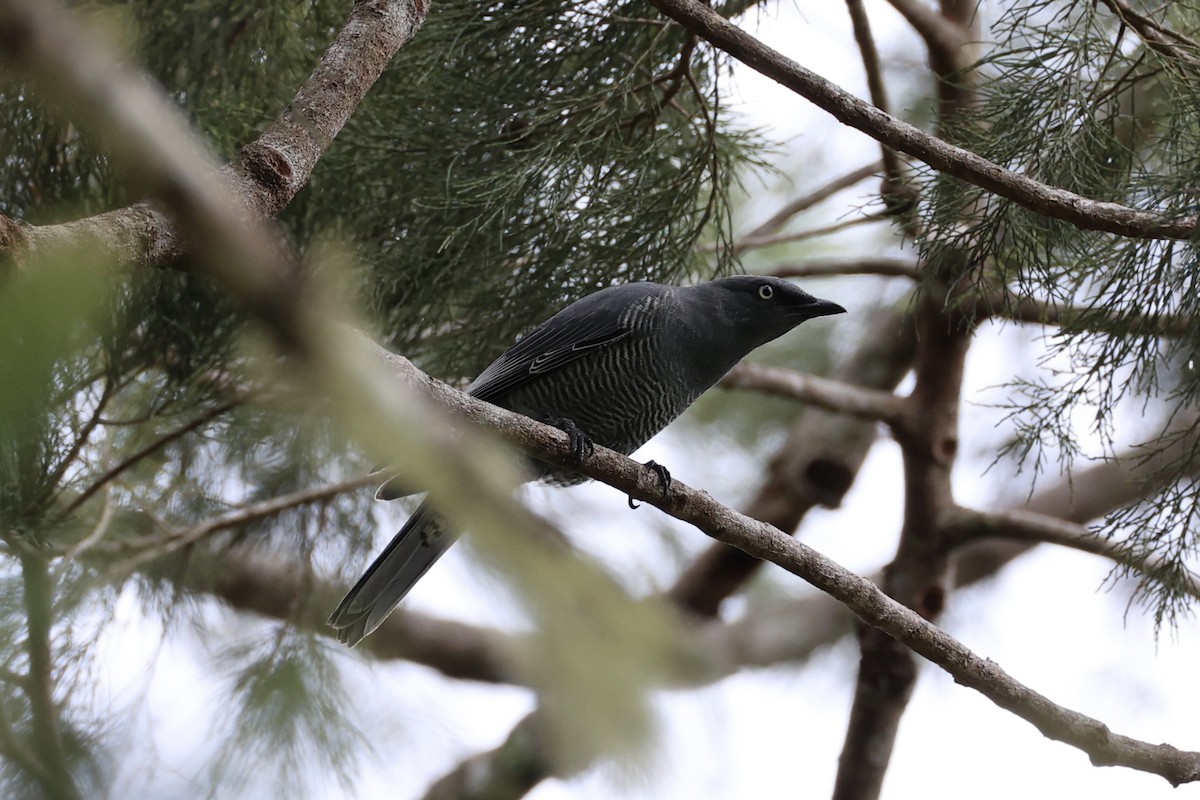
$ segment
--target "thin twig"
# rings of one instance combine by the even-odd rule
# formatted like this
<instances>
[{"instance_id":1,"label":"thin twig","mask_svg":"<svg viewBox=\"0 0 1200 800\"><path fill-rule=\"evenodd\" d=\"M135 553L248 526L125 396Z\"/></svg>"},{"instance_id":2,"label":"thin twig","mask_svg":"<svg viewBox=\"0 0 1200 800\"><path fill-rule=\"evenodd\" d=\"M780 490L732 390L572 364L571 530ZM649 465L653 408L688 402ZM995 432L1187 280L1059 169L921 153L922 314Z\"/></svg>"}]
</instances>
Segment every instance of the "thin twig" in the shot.
<instances>
[{"instance_id":1,"label":"thin twig","mask_svg":"<svg viewBox=\"0 0 1200 800\"><path fill-rule=\"evenodd\" d=\"M835 194L856 184L880 172L883 166L881 162L874 162L853 170L790 202L757 227L741 237L741 240L751 240L764 238L777 232L794 216L814 206ZM738 251L737 244L734 251Z\"/></svg>"},{"instance_id":2,"label":"thin twig","mask_svg":"<svg viewBox=\"0 0 1200 800\"><path fill-rule=\"evenodd\" d=\"M1131 553L1119 543L1098 535L1079 524L1059 518L1022 510L991 512L956 507L942 517L942 528L955 548L982 538L1000 538L1057 545L1108 558L1118 564L1151 576L1165 572L1164 566L1156 559ZM1200 599L1200 582L1194 574L1189 574L1181 588L1192 597Z\"/></svg>"},{"instance_id":3,"label":"thin twig","mask_svg":"<svg viewBox=\"0 0 1200 800\"><path fill-rule=\"evenodd\" d=\"M792 243L835 233L861 225L888 221L891 217L890 211L885 210L878 212L852 217L824 226L798 232L752 239L746 238L739 241L735 247L736 251L740 253L752 250Z\"/></svg>"},{"instance_id":4,"label":"thin twig","mask_svg":"<svg viewBox=\"0 0 1200 800\"><path fill-rule=\"evenodd\" d=\"M895 424L902 417L905 408L904 399L890 393L863 388L817 376L786 369L751 363L741 363L723 378L718 385L730 389L747 389L795 399L827 410Z\"/></svg>"},{"instance_id":5,"label":"thin twig","mask_svg":"<svg viewBox=\"0 0 1200 800\"><path fill-rule=\"evenodd\" d=\"M64 519L86 502L98 491L122 473L143 459L198 428L202 427L218 417L241 404L242 400L236 399L215 406L183 426L155 440L129 456L107 471L94 481L62 511L60 517Z\"/></svg>"},{"instance_id":6,"label":"thin twig","mask_svg":"<svg viewBox=\"0 0 1200 800\"><path fill-rule=\"evenodd\" d=\"M1021 322L1078 330L1158 337L1175 338L1190 335L1195 329L1195 321L1190 317L1168 314L1150 314L1134 311L1123 311L1083 306L1062 306L1056 303L1025 298L997 297L985 307L980 307L981 319L989 316Z\"/></svg>"},{"instance_id":7,"label":"thin twig","mask_svg":"<svg viewBox=\"0 0 1200 800\"><path fill-rule=\"evenodd\" d=\"M1181 34L1136 11L1124 0L1102 0L1120 21L1136 32L1149 48L1161 54L1195 68L1200 66L1200 60L1194 54L1182 49L1181 45L1189 46L1194 50L1200 49L1200 44Z\"/></svg>"},{"instance_id":8,"label":"thin twig","mask_svg":"<svg viewBox=\"0 0 1200 800\"><path fill-rule=\"evenodd\" d=\"M377 484L379 480L377 476L367 475L308 488L241 507L182 530L167 530L166 535L152 536L120 543L123 549L135 549L137 553L126 565L134 569L148 562L180 548L192 545L218 532L240 528L302 506L326 501L339 495Z\"/></svg>"}]
</instances>

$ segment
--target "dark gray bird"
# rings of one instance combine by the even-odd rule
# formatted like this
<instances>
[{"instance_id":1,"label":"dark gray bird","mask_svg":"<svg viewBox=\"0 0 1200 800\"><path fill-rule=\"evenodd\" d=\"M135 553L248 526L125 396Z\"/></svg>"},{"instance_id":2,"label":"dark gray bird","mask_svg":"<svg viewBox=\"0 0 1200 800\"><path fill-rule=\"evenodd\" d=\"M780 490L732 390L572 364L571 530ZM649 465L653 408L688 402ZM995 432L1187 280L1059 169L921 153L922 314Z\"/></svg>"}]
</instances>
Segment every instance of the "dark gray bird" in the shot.
<instances>
[{"instance_id":1,"label":"dark gray bird","mask_svg":"<svg viewBox=\"0 0 1200 800\"><path fill-rule=\"evenodd\" d=\"M576 457L582 461L595 442L625 454L632 453L684 411L748 353L811 318L846 312L841 306L809 295L788 281L772 277L734 276L684 288L644 282L606 288L571 304L526 335L477 377L467 390L468 394L560 428L570 435ZM335 609L328 622L351 647L375 629L456 538L423 503ZM583 477L539 461L538 476L562 486L585 482ZM396 496L385 483L380 493ZM666 487L670 475L659 468Z\"/></svg>"}]
</instances>

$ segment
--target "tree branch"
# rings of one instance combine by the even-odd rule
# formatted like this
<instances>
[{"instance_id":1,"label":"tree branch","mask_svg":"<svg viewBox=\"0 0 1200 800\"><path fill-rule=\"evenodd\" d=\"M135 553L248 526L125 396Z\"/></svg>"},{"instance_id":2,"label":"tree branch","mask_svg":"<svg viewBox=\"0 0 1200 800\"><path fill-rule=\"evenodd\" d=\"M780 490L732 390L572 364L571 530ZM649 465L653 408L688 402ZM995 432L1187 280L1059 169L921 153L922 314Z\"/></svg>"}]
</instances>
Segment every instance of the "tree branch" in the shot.
<instances>
[{"instance_id":1,"label":"tree branch","mask_svg":"<svg viewBox=\"0 0 1200 800\"><path fill-rule=\"evenodd\" d=\"M921 276L917 264L906 259L879 257L875 258L815 260L792 263L778 264L771 267L769 272L777 277L786 278L819 277L855 275L875 275L893 277L904 277L916 280Z\"/></svg>"},{"instance_id":2,"label":"tree branch","mask_svg":"<svg viewBox=\"0 0 1200 800\"><path fill-rule=\"evenodd\" d=\"M539 729L539 710L534 710L516 724L504 742L496 748L467 758L430 786L423 796L423 800L498 800L521 797L555 771L547 756L550 749Z\"/></svg>"},{"instance_id":3,"label":"tree branch","mask_svg":"<svg viewBox=\"0 0 1200 800\"><path fill-rule=\"evenodd\" d=\"M295 492L237 508L184 529L168 531L165 535L156 535L121 542L120 547L124 550L134 549L138 551L129 564L134 568L173 551L195 544L216 533L241 528L301 506L325 501L345 493L377 484L379 480L373 476L360 476L327 484L305 488Z\"/></svg>"},{"instance_id":4,"label":"tree branch","mask_svg":"<svg viewBox=\"0 0 1200 800\"><path fill-rule=\"evenodd\" d=\"M1122 547L1120 543L1098 535L1079 524L1059 518L1023 510L991 512L955 507L943 515L941 530L960 544L983 538L1002 538L1025 542L1053 544L1109 558L1116 563L1149 576L1165 572L1162 563L1150 557L1133 553ZM1200 584L1195 575L1189 575L1181 589L1195 598L1200 598Z\"/></svg>"},{"instance_id":5,"label":"tree branch","mask_svg":"<svg viewBox=\"0 0 1200 800\"><path fill-rule=\"evenodd\" d=\"M379 350L402 380L436 402L496 431L535 457L601 481L694 526L715 539L738 548L758 559L770 561L834 597L866 622L945 670L961 683L1036 726L1044 735L1084 750L1096 765L1119 765L1159 775L1175 785L1200 780L1200 753L1182 751L1168 745L1153 745L1110 732L1103 723L1057 705L1011 678L994 662L980 657L912 610L890 598L871 581L854 574L777 529L721 505L711 497L674 480L664 496L657 471L599 445L582 465L574 461L567 433L488 404L424 375L405 358Z\"/></svg>"},{"instance_id":6,"label":"tree branch","mask_svg":"<svg viewBox=\"0 0 1200 800\"><path fill-rule=\"evenodd\" d=\"M855 41L858 46L866 77L871 101L875 106L886 113L890 113L890 105L888 100L878 53L870 28L869 17L861 0L846 0L847 7L851 20ZM882 160L885 176L885 186L899 187L901 183L901 164L894 150L884 144L882 148Z\"/></svg>"},{"instance_id":7,"label":"tree branch","mask_svg":"<svg viewBox=\"0 0 1200 800\"><path fill-rule=\"evenodd\" d=\"M812 408L806 408L793 426L786 441L771 462L767 480L746 508L746 514L788 532L796 529L810 509L820 506L836 508L850 487L878 433L876 423ZM907 296L872 317L855 350L835 368L830 377L840 382L891 393L910 369L916 348L915 329L911 315L905 313L912 300ZM761 567L761 562L736 549L717 544L705 551L676 581L668 594L677 604L698 616L716 616L724 599L736 591Z\"/></svg>"},{"instance_id":8,"label":"tree branch","mask_svg":"<svg viewBox=\"0 0 1200 800\"><path fill-rule=\"evenodd\" d=\"M914 156L934 168L1009 199L1033 211L1070 223L1082 229L1103 231L1136 238L1190 239L1199 224L1196 215L1173 217L1088 198L1037 181L992 162L972 152L949 143L885 113L770 48L696 0L650 0L655 7L690 30L757 71L801 95L847 125L896 150Z\"/></svg>"},{"instance_id":9,"label":"tree branch","mask_svg":"<svg viewBox=\"0 0 1200 800\"><path fill-rule=\"evenodd\" d=\"M1200 44L1160 24L1133 9L1125 0L1103 0L1104 3L1123 24L1133 29L1149 48L1165 56L1195 68L1200 66L1200 59L1183 49L1180 45L1187 45L1195 49L1200 48Z\"/></svg>"},{"instance_id":10,"label":"tree branch","mask_svg":"<svg viewBox=\"0 0 1200 800\"><path fill-rule=\"evenodd\" d=\"M64 519L80 507L99 491L124 472L145 458L173 442L211 422L218 417L239 405L241 400L234 400L219 404L208 410L181 427L161 436L130 455L106 471L68 504L59 515Z\"/></svg>"},{"instance_id":11,"label":"tree branch","mask_svg":"<svg viewBox=\"0 0 1200 800\"><path fill-rule=\"evenodd\" d=\"M328 613L345 589L315 578L303 566L239 549L193 554L177 579L185 591L206 593L223 600L236 609L284 620L305 630L335 638L337 632L325 625ZM490 629L444 619L401 608L390 614L375 634L365 639L355 650L381 660L402 659L433 668L450 677L488 683L526 684L515 657L520 650L521 637ZM161 562L143 567L148 574L177 576L170 566Z\"/></svg>"},{"instance_id":12,"label":"tree branch","mask_svg":"<svg viewBox=\"0 0 1200 800\"><path fill-rule=\"evenodd\" d=\"M992 300L985 309L981 304L981 317L991 316L1021 322L1077 330L1114 334L1177 338L1190 334L1196 325L1191 318L1168 314L1149 314L1141 312L1084 306L1063 306L1053 302L1001 295Z\"/></svg>"},{"instance_id":13,"label":"tree branch","mask_svg":"<svg viewBox=\"0 0 1200 800\"><path fill-rule=\"evenodd\" d=\"M752 239L742 239L734 248L736 252L743 252L796 242L827 235L861 225L884 221L888 221L891 217L890 211L885 210L854 216L847 217L827 225L791 233L781 234Z\"/></svg>"},{"instance_id":14,"label":"tree branch","mask_svg":"<svg viewBox=\"0 0 1200 800\"><path fill-rule=\"evenodd\" d=\"M833 380L782 368L743 362L737 366L721 380L719 385L728 389L747 389L795 399L829 411L896 424L901 418L905 410L904 399L887 392L872 390Z\"/></svg>"},{"instance_id":15,"label":"tree branch","mask_svg":"<svg viewBox=\"0 0 1200 800\"><path fill-rule=\"evenodd\" d=\"M45 555L30 549L21 555L25 610L28 628L27 645L29 665L24 684L30 705L35 756L45 769L33 772L31 776L43 781L49 775L50 781L41 785L48 797L70 800L82 797L73 779L62 736L58 705L54 698L55 673L51 645L51 632L53 620L53 602L51 582Z\"/></svg>"},{"instance_id":16,"label":"tree branch","mask_svg":"<svg viewBox=\"0 0 1200 800\"><path fill-rule=\"evenodd\" d=\"M322 56L311 75L279 117L257 139L243 147L236 159L219 170L218 180L225 185L235 213L253 221L270 218L283 209L307 182L315 165L353 113L394 54L424 23L428 0L401 2L357 0L344 26ZM57 225L31 226L0 216L0 253L7 253L19 264L27 264L37 252L77 247L105 253L120 263L137 267L178 266L185 238L166 215L146 205L136 205ZM5 57L13 63L44 64L44 48L61 49L80 67L75 78L87 81L83 55L72 50L82 39L72 26L64 29L51 21L50 11L35 11L36 4L23 1L0 3L0 33L6 44ZM105 97L123 94L122 84L104 85L98 80L87 80L93 90Z\"/></svg>"},{"instance_id":17,"label":"tree branch","mask_svg":"<svg viewBox=\"0 0 1200 800\"><path fill-rule=\"evenodd\" d=\"M923 40L933 59L947 65L961 64L961 54L965 46L970 43L970 36L966 30L922 0L887 0L894 9L901 14Z\"/></svg>"}]
</instances>

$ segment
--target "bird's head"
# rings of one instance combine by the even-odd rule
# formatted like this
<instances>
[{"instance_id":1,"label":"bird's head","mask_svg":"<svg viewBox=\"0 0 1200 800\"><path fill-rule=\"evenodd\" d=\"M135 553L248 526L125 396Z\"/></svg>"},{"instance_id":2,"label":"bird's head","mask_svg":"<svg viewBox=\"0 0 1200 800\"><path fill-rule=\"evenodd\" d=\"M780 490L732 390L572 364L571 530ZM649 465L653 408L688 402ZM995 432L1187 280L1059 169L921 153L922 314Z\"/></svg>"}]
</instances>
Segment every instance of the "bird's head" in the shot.
<instances>
[{"instance_id":1,"label":"bird's head","mask_svg":"<svg viewBox=\"0 0 1200 800\"><path fill-rule=\"evenodd\" d=\"M748 351L784 334L805 320L821 316L845 313L846 309L835 303L814 297L789 281L771 276L742 275L722 278L697 286L698 300L711 308L710 318L715 318L726 331L726 335L733 335Z\"/></svg>"}]
</instances>

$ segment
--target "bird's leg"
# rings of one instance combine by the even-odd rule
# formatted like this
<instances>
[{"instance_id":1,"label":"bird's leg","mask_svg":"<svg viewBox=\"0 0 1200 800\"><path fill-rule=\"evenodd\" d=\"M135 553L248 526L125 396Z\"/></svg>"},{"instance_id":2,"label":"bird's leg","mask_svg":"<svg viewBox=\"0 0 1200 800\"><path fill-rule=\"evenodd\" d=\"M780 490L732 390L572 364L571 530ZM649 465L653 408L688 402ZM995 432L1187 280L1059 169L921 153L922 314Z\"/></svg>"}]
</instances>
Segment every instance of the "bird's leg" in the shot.
<instances>
[{"instance_id":1,"label":"bird's leg","mask_svg":"<svg viewBox=\"0 0 1200 800\"><path fill-rule=\"evenodd\" d=\"M668 469L664 465L658 464L655 460L650 460L643 465L654 471L659 481L662 491L662 496L664 500L667 498L672 481L672 478ZM639 506L631 495L628 499L629 508L636 510Z\"/></svg>"},{"instance_id":2,"label":"bird's leg","mask_svg":"<svg viewBox=\"0 0 1200 800\"><path fill-rule=\"evenodd\" d=\"M570 439L571 454L577 463L581 463L594 453L594 444L591 440L572 419L566 417L549 420L550 424L566 433Z\"/></svg>"}]
</instances>

